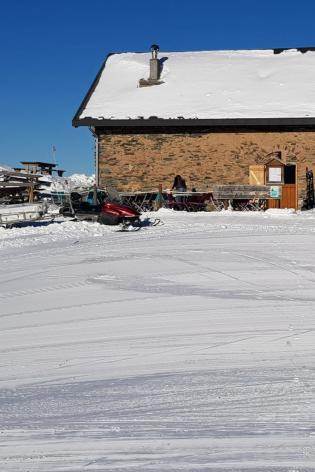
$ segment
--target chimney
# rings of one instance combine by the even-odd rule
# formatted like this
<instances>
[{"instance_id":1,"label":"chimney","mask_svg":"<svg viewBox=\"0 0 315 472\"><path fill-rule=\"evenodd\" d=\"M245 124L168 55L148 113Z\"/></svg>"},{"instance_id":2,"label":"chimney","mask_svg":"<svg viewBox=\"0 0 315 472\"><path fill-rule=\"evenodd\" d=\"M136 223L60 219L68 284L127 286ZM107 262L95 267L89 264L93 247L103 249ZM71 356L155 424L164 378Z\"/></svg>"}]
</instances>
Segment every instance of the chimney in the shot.
<instances>
[{"instance_id":1,"label":"chimney","mask_svg":"<svg viewBox=\"0 0 315 472\"><path fill-rule=\"evenodd\" d=\"M150 60L150 73L149 80L156 81L158 81L160 76L160 65L158 57L159 47L158 45L154 44L151 47L152 58Z\"/></svg>"},{"instance_id":2,"label":"chimney","mask_svg":"<svg viewBox=\"0 0 315 472\"><path fill-rule=\"evenodd\" d=\"M160 49L158 45L154 44L152 44L150 50L151 48L152 57L150 60L150 69L149 78L147 79L143 79L143 78L139 80L139 87L145 87L149 86L162 84L164 82L159 80L161 71L161 67L160 62L158 58L158 53Z\"/></svg>"}]
</instances>

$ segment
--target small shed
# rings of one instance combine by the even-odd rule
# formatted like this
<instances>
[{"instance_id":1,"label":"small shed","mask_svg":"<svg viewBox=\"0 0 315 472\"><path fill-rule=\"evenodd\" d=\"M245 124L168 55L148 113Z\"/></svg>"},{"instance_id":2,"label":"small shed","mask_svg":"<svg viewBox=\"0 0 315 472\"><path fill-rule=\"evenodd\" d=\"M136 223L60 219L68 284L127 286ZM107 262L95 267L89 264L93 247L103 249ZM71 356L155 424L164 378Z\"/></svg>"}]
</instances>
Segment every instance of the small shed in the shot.
<instances>
[{"instance_id":1,"label":"small shed","mask_svg":"<svg viewBox=\"0 0 315 472\"><path fill-rule=\"evenodd\" d=\"M52 175L54 171L55 172L56 172L58 176L62 177L64 172L66 172L64 170L56 169L57 165L52 163L37 161L21 161L21 163L24 167L27 173L33 174Z\"/></svg>"}]
</instances>

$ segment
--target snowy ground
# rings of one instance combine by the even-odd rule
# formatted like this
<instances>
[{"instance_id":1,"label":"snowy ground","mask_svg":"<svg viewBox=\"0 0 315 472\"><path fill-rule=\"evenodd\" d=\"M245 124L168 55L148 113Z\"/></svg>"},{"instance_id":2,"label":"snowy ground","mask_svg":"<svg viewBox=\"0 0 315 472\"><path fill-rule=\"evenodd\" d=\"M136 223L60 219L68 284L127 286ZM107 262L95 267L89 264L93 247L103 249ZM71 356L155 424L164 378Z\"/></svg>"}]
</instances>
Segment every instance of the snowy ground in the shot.
<instances>
[{"instance_id":1,"label":"snowy ground","mask_svg":"<svg viewBox=\"0 0 315 472\"><path fill-rule=\"evenodd\" d=\"M132 233L117 232L116 228L90 223L63 222L0 230L1 267L0 420L0 470L5 472L32 471L216 471L315 471L315 316L315 213L195 213L164 211L158 213L166 224Z\"/></svg>"}]
</instances>

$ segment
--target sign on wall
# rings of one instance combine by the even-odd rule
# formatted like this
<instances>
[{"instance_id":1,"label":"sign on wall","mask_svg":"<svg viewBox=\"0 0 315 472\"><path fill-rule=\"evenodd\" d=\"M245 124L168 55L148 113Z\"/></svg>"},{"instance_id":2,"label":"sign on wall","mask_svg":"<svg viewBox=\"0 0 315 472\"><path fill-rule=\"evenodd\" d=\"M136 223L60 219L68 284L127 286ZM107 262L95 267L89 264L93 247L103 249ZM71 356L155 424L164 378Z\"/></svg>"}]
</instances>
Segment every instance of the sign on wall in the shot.
<instances>
[{"instance_id":1,"label":"sign on wall","mask_svg":"<svg viewBox=\"0 0 315 472\"><path fill-rule=\"evenodd\" d=\"M281 183L282 181L282 167L269 167L268 170L268 182L275 182Z\"/></svg>"},{"instance_id":2,"label":"sign on wall","mask_svg":"<svg viewBox=\"0 0 315 472\"><path fill-rule=\"evenodd\" d=\"M279 199L281 196L281 186L272 186L270 187L270 191L269 195L271 199L272 198Z\"/></svg>"}]
</instances>

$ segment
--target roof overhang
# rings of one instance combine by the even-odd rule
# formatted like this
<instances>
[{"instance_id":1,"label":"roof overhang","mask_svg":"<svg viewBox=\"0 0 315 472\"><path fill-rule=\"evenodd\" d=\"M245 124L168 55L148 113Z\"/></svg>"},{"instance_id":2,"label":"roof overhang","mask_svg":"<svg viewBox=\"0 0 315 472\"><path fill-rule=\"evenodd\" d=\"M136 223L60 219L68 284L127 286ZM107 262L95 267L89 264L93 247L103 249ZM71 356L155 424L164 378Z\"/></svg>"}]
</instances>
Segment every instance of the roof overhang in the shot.
<instances>
[{"instance_id":1,"label":"roof overhang","mask_svg":"<svg viewBox=\"0 0 315 472\"><path fill-rule=\"evenodd\" d=\"M315 117L300 118L235 118L227 119L223 118L217 119L165 119L153 117L148 119L102 119L88 118L78 119L76 116L71 123L75 127L84 126L98 128L153 128L176 127L199 128L203 127L214 128L290 128L300 129L302 128L315 130Z\"/></svg>"}]
</instances>

